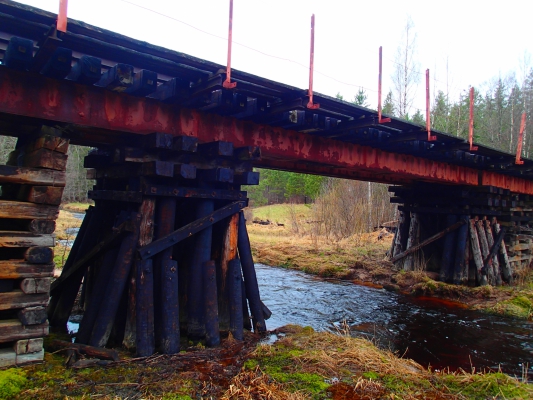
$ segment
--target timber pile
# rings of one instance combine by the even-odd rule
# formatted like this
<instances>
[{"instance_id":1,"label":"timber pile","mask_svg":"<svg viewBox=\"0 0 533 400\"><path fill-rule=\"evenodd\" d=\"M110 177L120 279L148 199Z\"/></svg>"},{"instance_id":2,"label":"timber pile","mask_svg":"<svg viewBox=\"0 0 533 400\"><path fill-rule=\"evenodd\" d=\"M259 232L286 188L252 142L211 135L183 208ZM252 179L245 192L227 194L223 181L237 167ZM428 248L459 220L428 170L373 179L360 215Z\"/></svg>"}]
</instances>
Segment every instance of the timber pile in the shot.
<instances>
[{"instance_id":1,"label":"timber pile","mask_svg":"<svg viewBox=\"0 0 533 400\"><path fill-rule=\"evenodd\" d=\"M458 284L481 285L501 285L505 283L511 284L524 268L529 268L533 255L533 236L529 234L533 229L528 225L533 224L533 204L527 195L512 194L509 190L488 186L474 188L470 187L435 185L420 183L412 186L395 186L388 189L395 194L390 201L401 204L398 208L400 213L397 231L391 247L391 259L397 267L407 270L426 270L438 272L441 281Z\"/></svg>"},{"instance_id":2,"label":"timber pile","mask_svg":"<svg viewBox=\"0 0 533 400\"><path fill-rule=\"evenodd\" d=\"M48 334L48 324L46 311L53 272L53 254L55 222L65 183L65 173L69 141L55 135L55 130L43 127L39 132L18 139L16 149L10 154L7 165L0 165L0 183L1 187L0 208L0 366L17 365L42 360L44 355L42 337Z\"/></svg>"},{"instance_id":3,"label":"timber pile","mask_svg":"<svg viewBox=\"0 0 533 400\"><path fill-rule=\"evenodd\" d=\"M154 133L139 139L132 138L130 146L95 150L84 159L89 178L97 180L89 195L95 202L95 206L89 208L61 275L52 285L49 318L52 326L65 326L81 286L81 303L84 313L75 342L97 347L124 345L141 356L151 355L156 351L171 355L180 351L180 331L190 340L202 340L208 347L220 344L220 332L231 332L234 338L242 341L244 329L253 329L257 332L266 331L265 318L269 312L261 302L242 209L247 205L247 194L239 189L241 185L259 184L259 174L253 171L252 161L260 156L259 148L235 148L227 142L198 143L194 137Z\"/></svg>"}]
</instances>

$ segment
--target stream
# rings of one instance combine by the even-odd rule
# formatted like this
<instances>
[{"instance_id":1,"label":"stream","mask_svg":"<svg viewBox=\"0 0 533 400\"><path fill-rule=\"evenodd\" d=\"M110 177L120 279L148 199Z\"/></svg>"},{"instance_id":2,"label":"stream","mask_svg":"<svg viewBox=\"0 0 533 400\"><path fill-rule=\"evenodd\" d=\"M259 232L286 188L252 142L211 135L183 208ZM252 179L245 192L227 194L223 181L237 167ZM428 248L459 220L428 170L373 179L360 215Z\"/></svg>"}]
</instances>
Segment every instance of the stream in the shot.
<instances>
[{"instance_id":1,"label":"stream","mask_svg":"<svg viewBox=\"0 0 533 400\"><path fill-rule=\"evenodd\" d=\"M533 323L494 316L454 306L437 299L419 298L393 293L385 290L356 285L348 282L326 280L296 271L256 264L257 276L262 300L272 312L272 317L266 322L269 330L288 324L310 326L319 331L333 331L345 321L350 327L352 336L364 337L379 343L380 347L388 348L401 356L412 359L423 365L438 369L449 367L452 371L461 368L468 372L489 369L496 370L500 367L503 372L521 378L523 369L528 369L529 378L533 376Z\"/></svg>"},{"instance_id":2,"label":"stream","mask_svg":"<svg viewBox=\"0 0 533 400\"><path fill-rule=\"evenodd\" d=\"M438 369L449 367L452 371L461 368L468 372L488 369L495 370L501 369L504 373L520 377L527 368L528 377L533 378L533 323L500 317L469 310L438 299L413 297L342 281L328 280L293 270L256 264L256 271L262 300L272 312L272 316L267 322L267 329L272 330L287 324L310 326L319 331L334 331L345 322L349 325L352 336L364 337L378 343L380 347L387 348L402 356L413 359L422 365ZM76 332L79 324L69 321L69 330ZM78 227L71 232L73 236L68 245L74 240ZM77 218L83 219L84 213L78 213Z\"/></svg>"}]
</instances>

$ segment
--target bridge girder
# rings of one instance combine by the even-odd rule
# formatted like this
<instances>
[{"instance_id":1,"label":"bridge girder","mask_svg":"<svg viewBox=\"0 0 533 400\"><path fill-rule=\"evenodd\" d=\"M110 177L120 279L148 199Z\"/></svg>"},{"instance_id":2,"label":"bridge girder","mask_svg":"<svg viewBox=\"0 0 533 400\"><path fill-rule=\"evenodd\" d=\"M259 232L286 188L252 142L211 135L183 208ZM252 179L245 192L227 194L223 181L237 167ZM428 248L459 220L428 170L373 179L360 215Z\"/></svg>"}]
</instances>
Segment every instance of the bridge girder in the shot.
<instances>
[{"instance_id":1,"label":"bridge girder","mask_svg":"<svg viewBox=\"0 0 533 400\"><path fill-rule=\"evenodd\" d=\"M122 133L147 134L154 132L195 136L202 142L215 141L230 141L236 146L261 146L263 159L257 162L256 166L353 179L404 184L417 180L446 184L457 184L474 186L489 185L505 188L518 193L533 194L533 182L525 179L422 158L334 140L214 114L188 109L146 98L132 96L96 87L77 84L70 81L52 79L36 74L11 70L0 66L0 112L4 118L14 115L48 121L48 123L76 127L81 134L72 141L96 146L106 143L120 143Z\"/></svg>"}]
</instances>

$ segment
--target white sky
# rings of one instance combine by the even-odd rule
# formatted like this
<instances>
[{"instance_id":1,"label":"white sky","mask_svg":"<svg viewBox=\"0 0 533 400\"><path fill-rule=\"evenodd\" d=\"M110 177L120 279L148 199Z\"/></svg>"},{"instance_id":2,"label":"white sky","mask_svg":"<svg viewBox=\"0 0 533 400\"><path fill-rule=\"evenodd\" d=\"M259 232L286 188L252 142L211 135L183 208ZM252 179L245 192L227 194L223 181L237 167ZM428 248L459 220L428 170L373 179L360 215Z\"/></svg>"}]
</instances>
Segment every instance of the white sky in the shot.
<instances>
[{"instance_id":1,"label":"white sky","mask_svg":"<svg viewBox=\"0 0 533 400\"><path fill-rule=\"evenodd\" d=\"M349 101L361 86L366 89L371 108L377 108L378 48L383 45L384 61L383 65L384 95L392 86L390 79L394 66L394 58L408 15L412 18L417 36L417 57L422 75L426 68L430 69L432 98L438 89L449 90L451 99L457 99L460 91L471 85L478 87L497 76L505 77L510 72L516 72L518 79L522 79L524 62L533 51L530 28L533 5L527 1L509 0L504 2L463 0L433 1L412 1L286 0L234 0L233 45L232 66L237 69L302 88L308 88L308 75L311 14L315 13L315 91L333 96L339 92ZM135 38L226 65L229 0L69 0L69 17ZM56 13L60 0L22 0L21 2ZM423 109L425 105L425 78L420 74L420 85L417 91L416 107ZM161 14L157 14L130 4L135 3ZM239 44L258 50L254 51ZM275 56L269 57L259 52Z\"/></svg>"}]
</instances>

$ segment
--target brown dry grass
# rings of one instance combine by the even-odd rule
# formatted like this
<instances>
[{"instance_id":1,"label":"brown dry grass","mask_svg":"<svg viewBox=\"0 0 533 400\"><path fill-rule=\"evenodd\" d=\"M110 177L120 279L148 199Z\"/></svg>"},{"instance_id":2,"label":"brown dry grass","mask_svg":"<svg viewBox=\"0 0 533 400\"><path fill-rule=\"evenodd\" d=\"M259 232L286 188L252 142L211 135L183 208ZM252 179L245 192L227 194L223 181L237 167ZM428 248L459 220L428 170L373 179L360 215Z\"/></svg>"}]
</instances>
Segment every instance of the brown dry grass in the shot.
<instances>
[{"instance_id":1,"label":"brown dry grass","mask_svg":"<svg viewBox=\"0 0 533 400\"><path fill-rule=\"evenodd\" d=\"M66 234L66 229L71 228L79 228L82 222L81 220L73 216L72 212L64 210L60 210L59 215L56 221L56 225L55 234L58 239L65 239L72 238L72 235Z\"/></svg>"},{"instance_id":2,"label":"brown dry grass","mask_svg":"<svg viewBox=\"0 0 533 400\"><path fill-rule=\"evenodd\" d=\"M390 239L378 240L379 233L364 234L354 235L348 238L337 241L329 241L322 237L318 237L306 234L302 235L295 235L289 228L271 225L263 226L264 225L249 224L248 229L255 262L266 264L266 265L287 267L322 276L348 279L357 278L353 274L354 269L368 267L368 273L378 275L386 273L387 268L380 268L385 260L386 253L390 246Z\"/></svg>"},{"instance_id":3,"label":"brown dry grass","mask_svg":"<svg viewBox=\"0 0 533 400\"><path fill-rule=\"evenodd\" d=\"M250 400L256 399L273 400L304 400L308 398L303 394L298 392L292 393L285 390L284 385L274 381L267 375L262 372L258 366L253 370L244 370L234 377L228 389L221 398L223 400L237 399Z\"/></svg>"}]
</instances>

